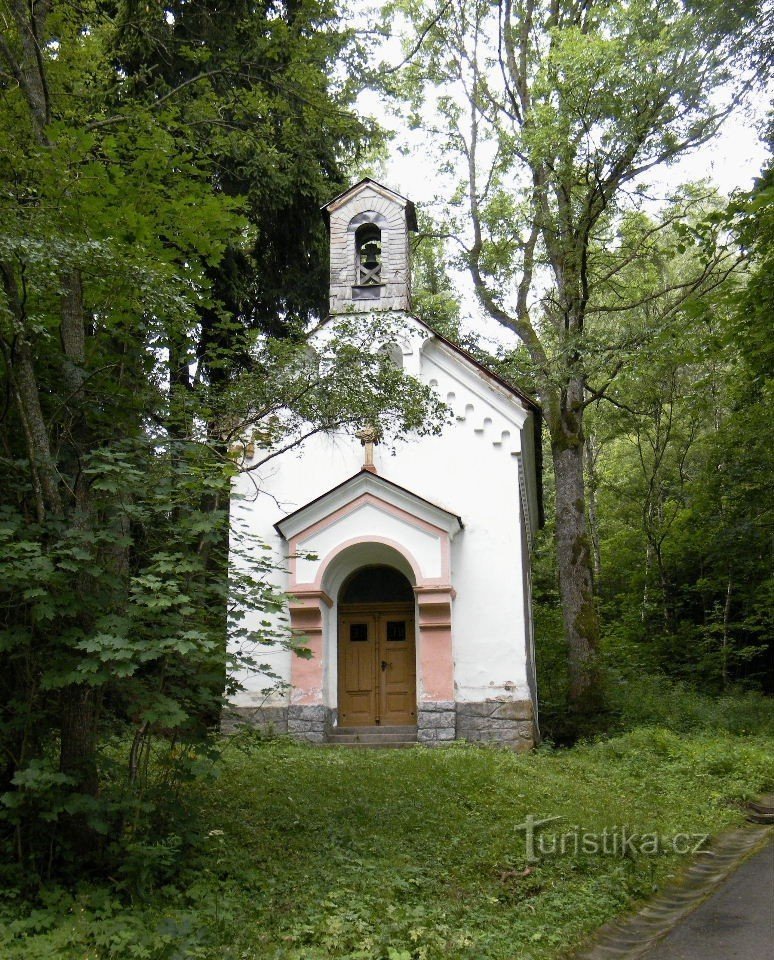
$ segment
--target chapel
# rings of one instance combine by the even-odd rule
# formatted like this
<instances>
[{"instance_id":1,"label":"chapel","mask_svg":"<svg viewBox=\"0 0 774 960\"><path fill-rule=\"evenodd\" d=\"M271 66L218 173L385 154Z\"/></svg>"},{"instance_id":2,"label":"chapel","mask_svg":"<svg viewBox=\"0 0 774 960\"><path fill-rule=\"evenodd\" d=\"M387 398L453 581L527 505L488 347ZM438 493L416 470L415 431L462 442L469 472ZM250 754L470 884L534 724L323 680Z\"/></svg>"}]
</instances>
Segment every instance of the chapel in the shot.
<instances>
[{"instance_id":1,"label":"chapel","mask_svg":"<svg viewBox=\"0 0 774 960\"><path fill-rule=\"evenodd\" d=\"M379 345L405 372L434 388L453 414L441 435L411 437L385 447L374 432L315 434L303 446L273 459L259 479L260 495L255 496L251 477L235 477L232 522L256 535L276 557L275 586L287 596L286 623L312 653L307 660L279 647L267 647L259 657L283 683L267 693L267 680L258 673L240 678L244 689L234 697L224 725L239 720L316 743L441 745L457 739L527 750L538 740L530 564L531 543L542 520L539 406L529 396L503 380L411 314L410 232L417 229L415 208L409 200L367 177L324 206L330 237L330 317L310 335L310 349L325 342L326 328L338 315L358 319L389 311L390 341Z\"/></svg>"}]
</instances>

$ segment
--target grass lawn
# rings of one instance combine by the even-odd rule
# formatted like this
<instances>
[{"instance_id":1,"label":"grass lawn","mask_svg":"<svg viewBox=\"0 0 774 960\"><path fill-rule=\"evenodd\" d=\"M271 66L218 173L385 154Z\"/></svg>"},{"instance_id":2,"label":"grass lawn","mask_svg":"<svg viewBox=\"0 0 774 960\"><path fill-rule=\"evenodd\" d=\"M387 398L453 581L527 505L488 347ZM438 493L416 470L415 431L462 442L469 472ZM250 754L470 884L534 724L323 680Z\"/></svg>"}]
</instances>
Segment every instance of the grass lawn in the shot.
<instances>
[{"instance_id":1,"label":"grass lawn","mask_svg":"<svg viewBox=\"0 0 774 960\"><path fill-rule=\"evenodd\" d=\"M540 751L527 755L459 746L440 750L351 751L315 749L280 741L229 743L220 779L190 788L190 809L181 810L180 835L138 856L115 885L47 890L34 911L0 896L0 956L3 960L77 958L210 958L220 960L349 958L353 960L488 960L560 957L606 920L657 889L684 860L666 843L657 854L629 848L625 855L574 851L570 842L563 853L537 853L537 862L527 863L523 823L527 816L562 818L544 826L539 835L608 830L608 848L616 831L663 835L714 833L743 819L740 801L774 785L774 740L709 733L679 736L667 730L642 728L610 740L563 751Z\"/></svg>"}]
</instances>

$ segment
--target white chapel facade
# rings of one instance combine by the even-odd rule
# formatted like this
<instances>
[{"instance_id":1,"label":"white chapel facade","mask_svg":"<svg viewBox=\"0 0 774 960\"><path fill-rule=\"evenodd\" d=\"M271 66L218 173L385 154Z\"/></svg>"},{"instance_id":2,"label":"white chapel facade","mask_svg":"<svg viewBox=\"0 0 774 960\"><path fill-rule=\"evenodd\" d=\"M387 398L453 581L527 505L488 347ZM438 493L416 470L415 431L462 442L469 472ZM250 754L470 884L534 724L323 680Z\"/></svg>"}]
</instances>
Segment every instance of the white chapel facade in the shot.
<instances>
[{"instance_id":1,"label":"white chapel facade","mask_svg":"<svg viewBox=\"0 0 774 960\"><path fill-rule=\"evenodd\" d=\"M235 478L231 521L247 528L271 549L278 565L274 585L288 596L286 620L313 655L306 660L285 649L267 647L259 656L284 683L283 690L266 696L267 679L257 674L240 678L244 688L233 698L231 716L314 742L388 737L434 745L458 739L528 749L536 741L536 693L530 571L530 545L542 518L539 451L539 408L529 397L502 381L410 313L409 231L417 228L412 202L368 178L325 205L330 234L330 317L390 311L391 343L380 344L408 374L433 387L453 414L440 436L409 437L386 448L367 434L317 433L299 449L271 460L260 480L258 497L250 477ZM309 339L326 336L324 323Z\"/></svg>"}]
</instances>

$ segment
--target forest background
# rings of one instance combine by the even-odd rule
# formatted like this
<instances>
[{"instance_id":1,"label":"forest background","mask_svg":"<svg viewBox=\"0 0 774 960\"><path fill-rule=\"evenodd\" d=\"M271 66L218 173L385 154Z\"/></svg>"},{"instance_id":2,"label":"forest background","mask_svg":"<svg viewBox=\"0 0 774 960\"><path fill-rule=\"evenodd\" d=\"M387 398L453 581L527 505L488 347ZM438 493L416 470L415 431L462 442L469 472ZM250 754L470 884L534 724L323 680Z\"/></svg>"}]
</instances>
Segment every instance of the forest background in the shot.
<instances>
[{"instance_id":1,"label":"forest background","mask_svg":"<svg viewBox=\"0 0 774 960\"><path fill-rule=\"evenodd\" d=\"M736 97L767 84L771 9L757 4L589 4L530 5L545 20L528 61L543 119L525 135L505 123L510 86L487 83L468 45L486 16L514 8L447 3L431 10L409 4L356 28L327 2L246 4L24 3L3 0L0 45L1 147L0 312L0 530L3 571L0 595L0 840L11 883L26 893L46 877L107 873L132 850L140 861L156 849L185 785L211 771L218 744L212 732L237 661L224 650L226 629L241 640L240 664L255 667L255 642L288 638L239 632L245 609L273 609L282 601L264 586L267 561L253 543L240 545L253 564L238 582L227 575L229 480L239 467L238 440L249 432L267 459L318 431L380 422L386 435L441 429L443 412L434 397L364 348L372 334L345 326L321 367L309 365L302 335L326 311L327 253L319 206L364 172L378 173L390 147L381 127L355 108L363 89L378 90L447 147L447 159L471 146L460 125L472 119L491 174L474 190L468 164L446 210L424 220L414 251L415 309L424 320L545 401L548 524L536 547L534 576L542 735L559 744L656 720L687 728L708 723L742 731L763 723L771 691L771 398L774 219L772 169L766 165L752 190L724 198L706 184L677 186L657 208L629 168L594 166L591 141L608 157L640 136L650 163L667 163L689 147L708 149L728 104L705 108L709 84L723 76ZM453 279L460 268L469 271L483 308L534 342L494 349L465 326ZM654 70L679 67L680 89L639 90L661 105L642 129L631 123L633 74L649 76L629 55L635 38ZM524 154L528 169L573 176L567 207L556 207L565 179L537 221L529 204L541 197L508 166ZM553 466L567 454L576 467L569 566ZM581 91L605 117L577 136L585 114L551 99L559 89ZM408 32L402 64L379 65L371 46L399 28ZM490 296L523 275L532 260L528 310ZM557 254L546 236L577 237L577 211L586 225L582 246ZM468 101L443 96L446 70L456 71ZM497 21L478 35L482 46L514 33ZM593 262L594 296L572 294L584 271ZM421 104L433 100L439 129L421 119ZM698 59L680 61L681 43Z\"/></svg>"}]
</instances>

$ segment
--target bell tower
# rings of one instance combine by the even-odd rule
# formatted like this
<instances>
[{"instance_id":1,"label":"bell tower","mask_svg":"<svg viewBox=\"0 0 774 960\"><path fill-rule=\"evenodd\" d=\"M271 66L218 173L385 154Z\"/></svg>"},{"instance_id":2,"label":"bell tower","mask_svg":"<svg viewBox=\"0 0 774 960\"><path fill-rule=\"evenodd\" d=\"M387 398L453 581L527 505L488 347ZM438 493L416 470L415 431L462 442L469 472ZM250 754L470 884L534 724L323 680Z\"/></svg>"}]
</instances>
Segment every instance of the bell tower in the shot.
<instances>
[{"instance_id":1,"label":"bell tower","mask_svg":"<svg viewBox=\"0 0 774 960\"><path fill-rule=\"evenodd\" d=\"M411 201L369 178L365 178L321 208L328 221L330 241L330 314L339 314L353 311L366 312L377 310L410 311L409 230L417 231L416 212Z\"/></svg>"}]
</instances>

